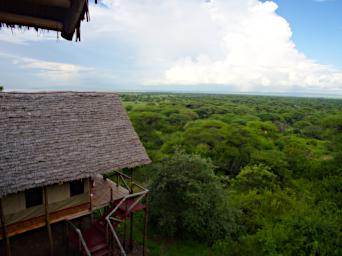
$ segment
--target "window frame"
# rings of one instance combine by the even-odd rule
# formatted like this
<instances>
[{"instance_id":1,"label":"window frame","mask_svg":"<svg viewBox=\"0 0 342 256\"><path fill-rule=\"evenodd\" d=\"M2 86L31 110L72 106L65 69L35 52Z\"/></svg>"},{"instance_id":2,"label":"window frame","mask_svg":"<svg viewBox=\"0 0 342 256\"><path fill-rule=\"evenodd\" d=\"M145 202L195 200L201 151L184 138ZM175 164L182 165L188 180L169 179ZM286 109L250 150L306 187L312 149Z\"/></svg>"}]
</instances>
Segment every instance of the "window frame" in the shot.
<instances>
[{"instance_id":1,"label":"window frame","mask_svg":"<svg viewBox=\"0 0 342 256\"><path fill-rule=\"evenodd\" d=\"M83 179L79 180L76 180L69 182L69 196L72 197L86 193L85 192L85 180Z\"/></svg>"},{"instance_id":2,"label":"window frame","mask_svg":"<svg viewBox=\"0 0 342 256\"><path fill-rule=\"evenodd\" d=\"M44 201L43 194L43 188L41 187L36 187L34 188L33 188L25 190L25 205L26 209L38 206L43 205Z\"/></svg>"}]
</instances>

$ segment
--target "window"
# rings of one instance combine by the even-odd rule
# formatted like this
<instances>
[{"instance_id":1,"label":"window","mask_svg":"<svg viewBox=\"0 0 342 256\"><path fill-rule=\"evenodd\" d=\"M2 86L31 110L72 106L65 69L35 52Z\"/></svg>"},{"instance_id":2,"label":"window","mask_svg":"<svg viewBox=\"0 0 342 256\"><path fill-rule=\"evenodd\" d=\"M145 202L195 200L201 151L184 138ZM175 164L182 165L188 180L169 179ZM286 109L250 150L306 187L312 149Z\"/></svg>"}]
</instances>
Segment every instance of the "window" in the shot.
<instances>
[{"instance_id":1,"label":"window","mask_svg":"<svg viewBox=\"0 0 342 256\"><path fill-rule=\"evenodd\" d=\"M84 192L84 181L82 180L76 180L78 181L74 181L70 182L70 195L71 197L74 196L81 194L85 193Z\"/></svg>"},{"instance_id":2,"label":"window","mask_svg":"<svg viewBox=\"0 0 342 256\"><path fill-rule=\"evenodd\" d=\"M25 193L26 208L28 208L43 204L43 201L42 188L40 187L36 188L34 188L26 190Z\"/></svg>"}]
</instances>

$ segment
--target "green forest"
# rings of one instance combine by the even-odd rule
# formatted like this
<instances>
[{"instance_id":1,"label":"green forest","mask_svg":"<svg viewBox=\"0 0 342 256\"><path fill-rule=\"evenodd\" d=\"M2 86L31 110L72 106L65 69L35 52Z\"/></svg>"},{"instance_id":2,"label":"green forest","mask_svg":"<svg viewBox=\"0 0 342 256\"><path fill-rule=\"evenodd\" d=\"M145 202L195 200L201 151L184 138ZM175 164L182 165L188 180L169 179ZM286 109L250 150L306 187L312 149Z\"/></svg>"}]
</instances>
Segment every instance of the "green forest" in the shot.
<instances>
[{"instance_id":1,"label":"green forest","mask_svg":"<svg viewBox=\"0 0 342 256\"><path fill-rule=\"evenodd\" d=\"M150 191L148 200L149 212L149 238L148 245L149 255L342 255L341 227L342 181L342 100L335 99L234 95L136 93L128 93L120 95L132 122L153 163L134 170L134 177L147 186Z\"/></svg>"}]
</instances>

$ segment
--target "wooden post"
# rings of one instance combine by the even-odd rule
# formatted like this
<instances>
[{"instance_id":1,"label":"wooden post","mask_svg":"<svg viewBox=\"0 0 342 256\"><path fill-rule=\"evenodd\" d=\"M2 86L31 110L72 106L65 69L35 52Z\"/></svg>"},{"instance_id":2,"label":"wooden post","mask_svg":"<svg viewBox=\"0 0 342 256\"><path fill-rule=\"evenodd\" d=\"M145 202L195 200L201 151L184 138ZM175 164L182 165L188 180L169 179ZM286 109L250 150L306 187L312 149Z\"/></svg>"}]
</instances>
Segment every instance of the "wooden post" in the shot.
<instances>
[{"instance_id":1,"label":"wooden post","mask_svg":"<svg viewBox=\"0 0 342 256\"><path fill-rule=\"evenodd\" d=\"M130 213L130 231L129 246L129 250L132 251L133 249L133 213ZM133 169L130 169L130 194L133 194Z\"/></svg>"},{"instance_id":2,"label":"wooden post","mask_svg":"<svg viewBox=\"0 0 342 256\"><path fill-rule=\"evenodd\" d=\"M91 223L95 222L94 221L93 211L92 202L92 180L90 177L88 180L89 186L88 184L89 190L89 205L90 203L89 207L91 218Z\"/></svg>"},{"instance_id":3,"label":"wooden post","mask_svg":"<svg viewBox=\"0 0 342 256\"><path fill-rule=\"evenodd\" d=\"M147 227L148 217L147 213L148 215L147 206L144 210L144 222L143 237L143 256L144 256L146 255L145 251L146 253L146 248L145 250L146 245L147 233Z\"/></svg>"},{"instance_id":4,"label":"wooden post","mask_svg":"<svg viewBox=\"0 0 342 256\"><path fill-rule=\"evenodd\" d=\"M43 189L44 193L44 197L45 215L45 219L47 227L49 239L50 247L50 255L53 256L54 254L54 250L53 239L51 227L49 219L49 217L48 196L47 189L44 185Z\"/></svg>"},{"instance_id":5,"label":"wooden post","mask_svg":"<svg viewBox=\"0 0 342 256\"><path fill-rule=\"evenodd\" d=\"M0 218L2 227L3 239L5 239L6 245L6 254L7 256L11 256L10 241L8 235L6 223L5 219L4 210L3 212L2 198L0 198Z\"/></svg>"},{"instance_id":6,"label":"wooden post","mask_svg":"<svg viewBox=\"0 0 342 256\"><path fill-rule=\"evenodd\" d=\"M127 229L127 214L126 216L127 212L127 201L126 203L125 215L124 224L124 230L123 243L123 247L125 251L126 249L126 245Z\"/></svg>"},{"instance_id":7,"label":"wooden post","mask_svg":"<svg viewBox=\"0 0 342 256\"><path fill-rule=\"evenodd\" d=\"M134 170L130 169L130 193L133 193L133 171Z\"/></svg>"},{"instance_id":8,"label":"wooden post","mask_svg":"<svg viewBox=\"0 0 342 256\"><path fill-rule=\"evenodd\" d=\"M65 230L65 240L66 238L65 244L67 245L66 250L66 255L69 255L70 253L70 241L69 224L65 221L64 220Z\"/></svg>"},{"instance_id":9,"label":"wooden post","mask_svg":"<svg viewBox=\"0 0 342 256\"><path fill-rule=\"evenodd\" d=\"M129 250L132 251L133 249L133 215L135 214L131 213L130 216L130 235L129 246Z\"/></svg>"},{"instance_id":10,"label":"wooden post","mask_svg":"<svg viewBox=\"0 0 342 256\"><path fill-rule=\"evenodd\" d=\"M110 185L110 206L109 207L112 205L113 201L113 189Z\"/></svg>"}]
</instances>

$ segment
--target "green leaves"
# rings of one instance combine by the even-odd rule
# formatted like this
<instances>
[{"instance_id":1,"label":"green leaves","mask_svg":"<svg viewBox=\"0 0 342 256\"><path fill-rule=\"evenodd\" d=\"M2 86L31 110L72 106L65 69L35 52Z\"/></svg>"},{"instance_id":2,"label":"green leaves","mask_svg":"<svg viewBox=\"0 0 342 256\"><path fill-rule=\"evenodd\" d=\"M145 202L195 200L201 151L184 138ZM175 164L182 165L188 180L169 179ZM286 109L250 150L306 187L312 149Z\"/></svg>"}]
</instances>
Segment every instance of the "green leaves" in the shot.
<instances>
[{"instance_id":1,"label":"green leaves","mask_svg":"<svg viewBox=\"0 0 342 256\"><path fill-rule=\"evenodd\" d=\"M232 188L239 191L260 190L269 190L273 191L280 187L279 186L276 175L270 172L270 168L264 165L256 165L254 166L248 166L242 169L238 175L232 180L231 184Z\"/></svg>"},{"instance_id":2,"label":"green leaves","mask_svg":"<svg viewBox=\"0 0 342 256\"><path fill-rule=\"evenodd\" d=\"M264 255L336 255L341 255L342 249L340 244L341 234L341 229L336 226L337 222L337 215L330 212L325 212L324 216L317 207L316 209L307 209L302 212L294 212L284 217L281 222L279 222L275 225L269 223L262 229L257 232L255 236L256 241L260 244Z\"/></svg>"},{"instance_id":3,"label":"green leaves","mask_svg":"<svg viewBox=\"0 0 342 256\"><path fill-rule=\"evenodd\" d=\"M160 172L152 184L150 190L151 192L150 201L151 223L158 233L165 236L170 237L180 236L184 238L196 239L210 243L220 238L227 236L236 230L235 217L234 209L228 207L228 200L227 195L221 186L220 180L214 175L212 163L195 155L188 155L177 152L173 157L164 159L159 165Z\"/></svg>"},{"instance_id":4,"label":"green leaves","mask_svg":"<svg viewBox=\"0 0 342 256\"><path fill-rule=\"evenodd\" d=\"M150 221L156 233L168 239L173 238L182 244L183 239L198 240L213 245L211 255L341 255L341 211L342 193L341 189L342 155L342 100L326 99L224 95L166 94L126 94L123 98L135 128L154 163L139 169L138 173L142 181L151 185L151 216Z\"/></svg>"}]
</instances>

